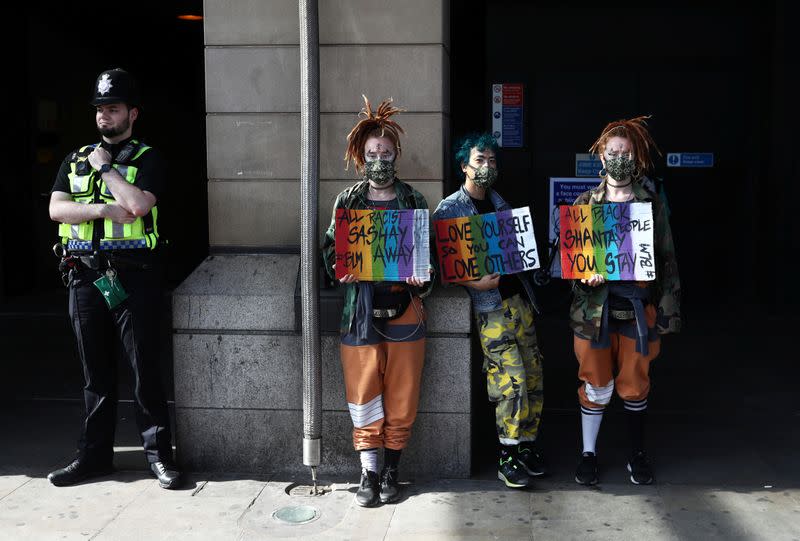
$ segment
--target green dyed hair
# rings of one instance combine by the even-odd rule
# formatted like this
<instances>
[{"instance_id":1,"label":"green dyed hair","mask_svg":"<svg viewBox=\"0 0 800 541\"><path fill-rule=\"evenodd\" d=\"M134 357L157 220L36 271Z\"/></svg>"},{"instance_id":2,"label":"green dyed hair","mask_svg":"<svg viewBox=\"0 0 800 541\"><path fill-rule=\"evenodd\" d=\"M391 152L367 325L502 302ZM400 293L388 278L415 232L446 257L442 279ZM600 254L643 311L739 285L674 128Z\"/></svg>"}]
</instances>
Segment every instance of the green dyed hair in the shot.
<instances>
[{"instance_id":1,"label":"green dyed hair","mask_svg":"<svg viewBox=\"0 0 800 541\"><path fill-rule=\"evenodd\" d=\"M497 155L499 148L496 139L488 132L483 133L472 133L461 138L455 146L455 165L459 174L464 174L461 170L461 165L469 163L471 149L475 148L479 151L491 150Z\"/></svg>"}]
</instances>

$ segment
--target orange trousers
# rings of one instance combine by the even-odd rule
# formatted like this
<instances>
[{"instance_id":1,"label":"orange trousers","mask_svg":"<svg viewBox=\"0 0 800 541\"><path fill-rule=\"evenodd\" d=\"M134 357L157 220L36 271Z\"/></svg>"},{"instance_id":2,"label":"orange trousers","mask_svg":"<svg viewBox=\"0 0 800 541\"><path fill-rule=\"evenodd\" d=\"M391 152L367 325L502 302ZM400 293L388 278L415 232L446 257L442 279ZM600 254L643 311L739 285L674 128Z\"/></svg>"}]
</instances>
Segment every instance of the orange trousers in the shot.
<instances>
[{"instance_id":1,"label":"orange trousers","mask_svg":"<svg viewBox=\"0 0 800 541\"><path fill-rule=\"evenodd\" d=\"M609 403L615 387L617 393L623 400L634 401L642 400L648 396L650 388L649 371L650 362L656 358L660 352L660 339L655 332L656 310L654 306L646 305L645 312L650 337L648 347L649 351L646 357L636 351L636 339L629 336L635 336L635 322L615 323L625 329L610 329L609 336L611 344L609 348L597 349L591 348L591 341L574 335L574 349L579 365L578 377L583 383L578 390L579 402L583 407L596 409L605 407Z\"/></svg>"},{"instance_id":2,"label":"orange trousers","mask_svg":"<svg viewBox=\"0 0 800 541\"><path fill-rule=\"evenodd\" d=\"M420 298L415 298L401 317L393 320L376 322L376 326L386 337L371 331L370 343L363 345L346 345L344 337L340 349L347 401L353 423L353 443L356 450L384 447L398 450L406 447L417 412L425 350L425 335L424 310Z\"/></svg>"}]
</instances>

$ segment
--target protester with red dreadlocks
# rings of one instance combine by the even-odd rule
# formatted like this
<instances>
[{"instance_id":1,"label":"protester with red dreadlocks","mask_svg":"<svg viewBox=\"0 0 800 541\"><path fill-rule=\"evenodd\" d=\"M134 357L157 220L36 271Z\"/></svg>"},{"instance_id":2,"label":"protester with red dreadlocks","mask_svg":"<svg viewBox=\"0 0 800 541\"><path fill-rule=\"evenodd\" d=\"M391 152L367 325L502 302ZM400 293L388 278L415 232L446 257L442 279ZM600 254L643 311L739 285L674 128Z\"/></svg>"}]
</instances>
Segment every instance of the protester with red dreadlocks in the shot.
<instances>
[{"instance_id":1,"label":"protester with red dreadlocks","mask_svg":"<svg viewBox=\"0 0 800 541\"><path fill-rule=\"evenodd\" d=\"M609 123L589 151L600 156L604 168L599 172L602 180L598 187L579 196L574 204L599 204L619 202L651 202L653 212L656 279L648 282L620 281L607 282L600 273L574 283L574 298L571 309L571 326L574 332L574 349L579 365L578 377L583 382L578 391L582 419L583 453L575 478L579 484L592 485L599 481L595 445L605 407L610 402L614 389L623 401L631 438L631 453L627 465L631 482L638 484L651 484L655 478L644 448L644 430L650 384L648 373L650 362L658 356L660 349L660 335L680 331L680 286L673 242L665 206L657 196L643 187L640 181L652 164L651 153L659 151L647 129L645 116Z\"/></svg>"},{"instance_id":2,"label":"protester with red dreadlocks","mask_svg":"<svg viewBox=\"0 0 800 541\"><path fill-rule=\"evenodd\" d=\"M346 397L353 424L353 447L359 452L362 469L360 486L355 501L365 507L399 500L398 469L401 450L406 447L417 412L425 346L425 318L422 298L431 292L432 283L409 277L405 282L360 282L350 273L339 279L344 289L344 307L342 315L340 353L344 376ZM425 197L395 176L395 162L401 151L399 136L404 130L391 118L401 110L391 105L391 100L384 100L374 112L364 95L365 106L360 114L361 119L348 135L345 161L348 167L351 161L363 179L340 193L335 200L332 220L324 239L323 252L326 271L335 280L335 218L337 209L371 209L375 210L428 209ZM378 448L383 448L383 468L378 475Z\"/></svg>"}]
</instances>

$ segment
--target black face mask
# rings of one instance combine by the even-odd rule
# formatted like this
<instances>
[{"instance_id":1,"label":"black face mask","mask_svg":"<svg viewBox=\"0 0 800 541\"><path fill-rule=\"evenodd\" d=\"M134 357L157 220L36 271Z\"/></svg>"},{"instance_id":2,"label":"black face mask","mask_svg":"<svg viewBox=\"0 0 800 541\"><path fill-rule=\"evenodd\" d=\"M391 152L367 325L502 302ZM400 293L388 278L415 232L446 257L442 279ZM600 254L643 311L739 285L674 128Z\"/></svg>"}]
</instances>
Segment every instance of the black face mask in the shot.
<instances>
[{"instance_id":1,"label":"black face mask","mask_svg":"<svg viewBox=\"0 0 800 541\"><path fill-rule=\"evenodd\" d=\"M395 177L395 169L393 161L383 160L377 160L373 161L367 162L364 165L364 176L366 180L377 185L385 185L391 182Z\"/></svg>"}]
</instances>

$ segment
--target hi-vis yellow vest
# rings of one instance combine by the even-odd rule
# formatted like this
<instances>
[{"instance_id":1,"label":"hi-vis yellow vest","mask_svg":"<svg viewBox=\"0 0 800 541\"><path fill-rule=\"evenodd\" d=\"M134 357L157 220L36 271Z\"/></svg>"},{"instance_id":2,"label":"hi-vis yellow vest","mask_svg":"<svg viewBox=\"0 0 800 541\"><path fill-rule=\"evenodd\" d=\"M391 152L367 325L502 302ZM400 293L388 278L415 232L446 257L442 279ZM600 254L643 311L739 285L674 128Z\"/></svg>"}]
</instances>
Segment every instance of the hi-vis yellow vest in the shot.
<instances>
[{"instance_id":1,"label":"hi-vis yellow vest","mask_svg":"<svg viewBox=\"0 0 800 541\"><path fill-rule=\"evenodd\" d=\"M121 249L144 248L155 249L158 243L158 209L155 205L148 214L129 224L116 223L108 219L89 221L78 224L59 224L59 234L63 243L73 250ZM87 158L97 145L87 145L75 152L69 162L70 170L68 174L70 190L73 201L84 204L99 203L113 203L115 199L98 172L92 168ZM136 161L151 148L132 139L119 154L122 163L116 163L112 165L123 178L132 184L136 183L138 171ZM99 232L97 245L93 245L95 230L101 223L103 229Z\"/></svg>"}]
</instances>

